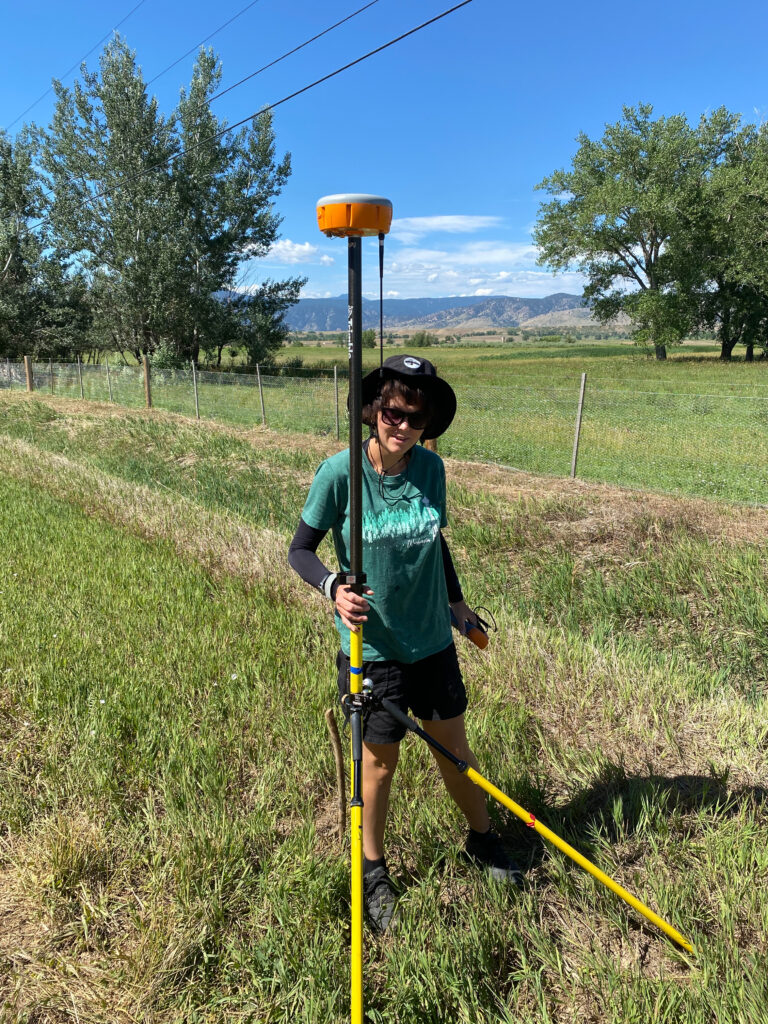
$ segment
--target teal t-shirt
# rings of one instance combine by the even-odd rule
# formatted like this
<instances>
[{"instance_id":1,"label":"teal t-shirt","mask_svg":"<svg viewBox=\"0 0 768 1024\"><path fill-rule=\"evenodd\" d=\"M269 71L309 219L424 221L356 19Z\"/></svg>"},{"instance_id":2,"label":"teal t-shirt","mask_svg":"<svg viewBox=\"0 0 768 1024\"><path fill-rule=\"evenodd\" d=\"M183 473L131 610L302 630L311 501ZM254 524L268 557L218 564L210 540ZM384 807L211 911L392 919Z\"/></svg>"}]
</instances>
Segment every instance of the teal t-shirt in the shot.
<instances>
[{"instance_id":1,"label":"teal t-shirt","mask_svg":"<svg viewBox=\"0 0 768 1024\"><path fill-rule=\"evenodd\" d=\"M449 606L439 535L440 528L447 526L445 472L440 456L418 445L412 449L407 468L401 475L379 477L363 453L362 510L363 570L374 594L368 598L371 608L363 628L363 660L396 660L410 664L446 648L452 641ZM326 460L318 468L302 513L303 520L315 529L332 531L339 571L349 571L349 451L345 450ZM349 632L336 612L335 617L344 652L349 656Z\"/></svg>"}]
</instances>

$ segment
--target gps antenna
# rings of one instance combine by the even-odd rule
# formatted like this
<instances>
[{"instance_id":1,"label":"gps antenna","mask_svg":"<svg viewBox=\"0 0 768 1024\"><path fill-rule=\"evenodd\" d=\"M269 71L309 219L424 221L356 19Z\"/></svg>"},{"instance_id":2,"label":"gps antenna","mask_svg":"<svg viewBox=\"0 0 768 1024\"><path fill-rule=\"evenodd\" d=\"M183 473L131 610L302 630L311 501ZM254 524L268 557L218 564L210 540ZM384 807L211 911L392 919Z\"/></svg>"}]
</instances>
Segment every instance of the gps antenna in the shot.
<instances>
[{"instance_id":1,"label":"gps antenna","mask_svg":"<svg viewBox=\"0 0 768 1024\"><path fill-rule=\"evenodd\" d=\"M350 436L349 453L349 477L350 571L343 580L355 593L362 594L366 580L362 561L362 237L378 235L380 243L391 225L392 205L389 200L376 196L360 194L342 194L323 197L316 203L319 228L327 237L346 237L348 241L348 320ZM362 765L362 716L367 694L363 685L363 629L361 624L355 632L350 632L350 687L346 704L349 715L351 742L350 858L351 866L351 1024L363 1024L362 946L363 928Z\"/></svg>"}]
</instances>

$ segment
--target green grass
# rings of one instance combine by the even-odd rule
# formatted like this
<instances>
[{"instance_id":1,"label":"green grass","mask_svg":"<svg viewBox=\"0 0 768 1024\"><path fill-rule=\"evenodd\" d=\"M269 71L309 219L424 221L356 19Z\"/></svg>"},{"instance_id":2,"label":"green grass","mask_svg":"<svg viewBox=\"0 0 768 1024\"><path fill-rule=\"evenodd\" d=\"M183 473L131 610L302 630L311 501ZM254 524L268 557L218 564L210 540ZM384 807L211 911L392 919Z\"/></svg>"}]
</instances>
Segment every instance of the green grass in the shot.
<instances>
[{"instance_id":1,"label":"green grass","mask_svg":"<svg viewBox=\"0 0 768 1024\"><path fill-rule=\"evenodd\" d=\"M768 381L764 361L720 363L715 345L685 345L663 363L649 358L629 342L538 345L441 346L424 350L456 389L459 401L457 418L440 443L440 451L455 458L494 463L561 477L570 474L581 372L588 374L577 474L584 479L679 494L697 495L757 505L768 505ZM296 430L336 439L336 403L333 379L273 376L262 378L266 423L276 430ZM256 378L240 374L198 374L198 405L203 418L246 427L263 422ZM195 410L191 371L155 371L151 382L154 407L193 417ZM111 371L112 396L115 403L139 408L145 402L140 368L115 366ZM283 350L283 358L304 357L308 366L337 364L344 371L343 350L291 347ZM87 400L109 400L105 366L83 367L83 393ZM81 385L75 367L54 370L53 395L79 398ZM37 385L43 394L51 394L50 372L44 364L36 368ZM345 401L346 383L340 380L340 436L346 433ZM377 366L378 351L364 351L365 371Z\"/></svg>"},{"instance_id":2,"label":"green grass","mask_svg":"<svg viewBox=\"0 0 768 1024\"><path fill-rule=\"evenodd\" d=\"M333 702L335 640L327 607L284 568L284 550L321 447L265 433L248 437L158 415L75 413L52 402L0 396L0 905L9 908L0 939L0 1020L334 1022L348 1019L348 889L346 848L334 837L334 771L322 713ZM369 1021L390 1022L735 1022L760 1021L768 998L768 936L766 629L768 594L765 544L722 541L700 508L654 506L652 498L606 516L585 547L582 530L612 499L589 491L491 494L479 469L472 483L451 486L451 545L470 601L491 604L501 628L486 653L462 645L461 658L471 698L469 733L483 773L692 939L699 955L687 958L578 868L501 811L493 811L509 845L528 872L529 888L519 896L472 874L457 859L463 828L418 740L405 742L388 831L389 861L404 885L400 932L365 947L366 1007ZM225 560L209 523L232 521L256 539L269 529L282 539L254 572ZM110 480L135 498L117 526ZM81 484L65 488L67 466L78 470Z\"/></svg>"}]
</instances>

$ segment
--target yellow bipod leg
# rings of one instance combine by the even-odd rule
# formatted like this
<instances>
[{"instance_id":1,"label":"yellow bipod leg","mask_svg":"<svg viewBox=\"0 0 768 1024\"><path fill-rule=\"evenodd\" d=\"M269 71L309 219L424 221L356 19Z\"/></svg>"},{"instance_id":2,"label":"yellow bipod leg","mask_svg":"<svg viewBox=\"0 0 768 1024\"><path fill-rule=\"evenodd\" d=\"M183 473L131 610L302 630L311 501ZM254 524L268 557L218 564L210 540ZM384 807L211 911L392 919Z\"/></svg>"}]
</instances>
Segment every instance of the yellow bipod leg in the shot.
<instances>
[{"instance_id":1,"label":"yellow bipod leg","mask_svg":"<svg viewBox=\"0 0 768 1024\"><path fill-rule=\"evenodd\" d=\"M389 700L383 699L382 704L388 712L410 730L416 733L477 785L559 849L671 938L687 952L695 952L694 948L683 935L602 871L523 808L487 780L477 771L454 755L431 737Z\"/></svg>"}]
</instances>

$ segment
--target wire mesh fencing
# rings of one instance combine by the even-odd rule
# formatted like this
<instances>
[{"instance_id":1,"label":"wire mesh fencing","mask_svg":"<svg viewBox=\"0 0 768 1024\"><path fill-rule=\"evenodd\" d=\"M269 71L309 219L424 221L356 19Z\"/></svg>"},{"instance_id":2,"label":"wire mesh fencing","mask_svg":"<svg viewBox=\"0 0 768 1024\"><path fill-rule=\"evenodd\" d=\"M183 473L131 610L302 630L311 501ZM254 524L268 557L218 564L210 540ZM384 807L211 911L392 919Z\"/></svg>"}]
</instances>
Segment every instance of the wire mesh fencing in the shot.
<instances>
[{"instance_id":1,"label":"wire mesh fencing","mask_svg":"<svg viewBox=\"0 0 768 1024\"><path fill-rule=\"evenodd\" d=\"M725 384L718 395L668 390L654 382L654 390L639 390L640 381L605 378L587 383L579 435L577 475L585 479L647 489L712 497L759 505L768 505L768 388L754 383L741 388ZM578 377L549 382L531 380L515 385L457 386L458 412L450 430L438 440L440 453L457 459L494 463L542 474L566 476L572 471L580 389ZM346 438L348 430L345 381L338 387L333 378L259 375L195 370L191 365L187 369L151 369L149 395L153 408L246 427L264 424L270 428ZM147 404L145 373L141 366L47 362L32 365L33 390L61 397L106 402L137 408ZM0 367L0 389L26 389L26 366L6 360Z\"/></svg>"},{"instance_id":2,"label":"wire mesh fencing","mask_svg":"<svg viewBox=\"0 0 768 1024\"><path fill-rule=\"evenodd\" d=\"M757 504L768 504L768 398L731 394L695 394L593 389L587 392L581 436L579 475L591 479L616 482L627 486L693 494Z\"/></svg>"},{"instance_id":3,"label":"wire mesh fencing","mask_svg":"<svg viewBox=\"0 0 768 1024\"><path fill-rule=\"evenodd\" d=\"M459 459L497 463L529 471L554 475L567 475L570 471L579 386L576 382L572 387L512 386L456 387L457 413L450 429L439 442L440 453Z\"/></svg>"},{"instance_id":4,"label":"wire mesh fencing","mask_svg":"<svg viewBox=\"0 0 768 1024\"><path fill-rule=\"evenodd\" d=\"M0 373L0 389L24 389L26 386L25 369L23 363L13 363L7 359L3 363Z\"/></svg>"}]
</instances>

